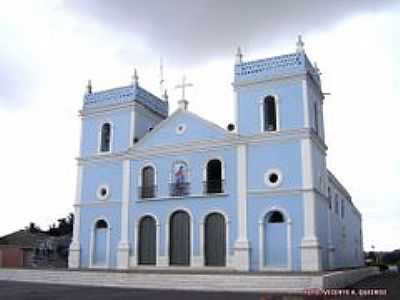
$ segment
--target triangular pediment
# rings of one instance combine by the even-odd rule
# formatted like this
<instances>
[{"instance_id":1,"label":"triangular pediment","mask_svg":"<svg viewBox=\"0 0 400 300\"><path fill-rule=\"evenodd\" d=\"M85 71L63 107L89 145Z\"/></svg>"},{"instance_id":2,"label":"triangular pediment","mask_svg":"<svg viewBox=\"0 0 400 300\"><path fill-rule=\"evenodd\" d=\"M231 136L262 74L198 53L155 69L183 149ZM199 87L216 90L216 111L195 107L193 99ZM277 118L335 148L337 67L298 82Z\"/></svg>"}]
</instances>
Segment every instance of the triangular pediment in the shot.
<instances>
[{"instance_id":1,"label":"triangular pediment","mask_svg":"<svg viewBox=\"0 0 400 300\"><path fill-rule=\"evenodd\" d=\"M179 109L170 116L159 124L150 132L143 137L134 147L146 148L167 145L171 145L191 143L196 141L213 140L218 140L226 138L233 134L215 124L200 117L196 114Z\"/></svg>"}]
</instances>

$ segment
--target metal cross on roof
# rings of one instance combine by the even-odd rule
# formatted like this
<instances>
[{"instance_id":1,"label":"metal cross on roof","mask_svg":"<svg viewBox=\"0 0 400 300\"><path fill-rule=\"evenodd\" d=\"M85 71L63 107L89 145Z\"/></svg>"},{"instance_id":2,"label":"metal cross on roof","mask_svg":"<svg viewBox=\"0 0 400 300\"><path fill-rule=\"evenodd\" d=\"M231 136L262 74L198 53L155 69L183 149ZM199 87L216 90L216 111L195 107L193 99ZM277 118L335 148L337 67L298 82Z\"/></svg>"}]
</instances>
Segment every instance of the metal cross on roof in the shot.
<instances>
[{"instance_id":1,"label":"metal cross on roof","mask_svg":"<svg viewBox=\"0 0 400 300\"><path fill-rule=\"evenodd\" d=\"M186 78L185 74L182 78L182 84L176 85L175 88L178 89L182 89L182 100L186 99L185 98L185 89L188 87L193 87L193 84L192 83L188 83L186 82Z\"/></svg>"}]
</instances>

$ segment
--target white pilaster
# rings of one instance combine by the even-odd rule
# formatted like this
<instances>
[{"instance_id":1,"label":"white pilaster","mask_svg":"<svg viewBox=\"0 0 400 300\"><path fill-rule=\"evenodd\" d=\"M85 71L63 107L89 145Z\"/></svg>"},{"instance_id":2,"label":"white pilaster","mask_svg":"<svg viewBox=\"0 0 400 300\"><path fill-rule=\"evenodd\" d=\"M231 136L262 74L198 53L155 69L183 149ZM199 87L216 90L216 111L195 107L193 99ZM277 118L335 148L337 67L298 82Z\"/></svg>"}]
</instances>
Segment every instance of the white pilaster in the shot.
<instances>
[{"instance_id":1,"label":"white pilaster","mask_svg":"<svg viewBox=\"0 0 400 300\"><path fill-rule=\"evenodd\" d=\"M81 221L80 213L81 193L81 189L83 173L83 166L78 163L77 178L76 187L75 206L74 204L75 210L74 218L73 235L73 239L69 249L69 253L68 264L69 268L80 268L80 219Z\"/></svg>"},{"instance_id":2,"label":"white pilaster","mask_svg":"<svg viewBox=\"0 0 400 300\"><path fill-rule=\"evenodd\" d=\"M123 162L122 191L121 216L121 238L118 247L117 261L117 265L119 269L129 269L129 253L130 247L128 239L129 215L129 202L130 180L130 160L124 160Z\"/></svg>"},{"instance_id":3,"label":"white pilaster","mask_svg":"<svg viewBox=\"0 0 400 300\"><path fill-rule=\"evenodd\" d=\"M312 143L311 139L307 138L302 140L301 144L302 164L303 190L304 189L309 191L303 192L304 222L304 235L301 244L302 271L318 271L322 269L321 252L321 248L316 233L316 209L315 205L316 199L316 194L314 190L315 186L313 170L313 166Z\"/></svg>"},{"instance_id":4,"label":"white pilaster","mask_svg":"<svg viewBox=\"0 0 400 300\"><path fill-rule=\"evenodd\" d=\"M247 189L248 191L247 182L247 144L240 144L237 148L237 199L238 221L238 236L234 246L235 258L235 263L237 270L248 271L250 267L250 244L247 238Z\"/></svg>"},{"instance_id":5,"label":"white pilaster","mask_svg":"<svg viewBox=\"0 0 400 300\"><path fill-rule=\"evenodd\" d=\"M304 120L304 126L305 128L309 128L310 127L310 123L309 118L310 120L309 109L309 103L308 92L307 79L304 79L302 82L302 90L303 102Z\"/></svg>"}]
</instances>

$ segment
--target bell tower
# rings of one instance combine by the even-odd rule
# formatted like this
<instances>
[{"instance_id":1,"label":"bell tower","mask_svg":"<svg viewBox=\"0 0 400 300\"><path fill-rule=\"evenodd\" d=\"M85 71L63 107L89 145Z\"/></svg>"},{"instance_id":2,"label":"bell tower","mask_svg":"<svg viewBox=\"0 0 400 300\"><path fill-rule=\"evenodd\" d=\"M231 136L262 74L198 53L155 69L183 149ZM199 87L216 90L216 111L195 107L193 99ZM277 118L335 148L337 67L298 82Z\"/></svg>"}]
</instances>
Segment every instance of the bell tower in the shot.
<instances>
[{"instance_id":1,"label":"bell tower","mask_svg":"<svg viewBox=\"0 0 400 300\"><path fill-rule=\"evenodd\" d=\"M311 64L304 50L304 43L299 35L296 47L296 52L288 54L251 61L244 61L242 52L240 48L236 54L233 85L235 94L236 122L239 134L246 135L266 134L280 131L304 128L312 128L324 140L324 135L322 109L323 93L322 95L319 69Z\"/></svg>"}]
</instances>

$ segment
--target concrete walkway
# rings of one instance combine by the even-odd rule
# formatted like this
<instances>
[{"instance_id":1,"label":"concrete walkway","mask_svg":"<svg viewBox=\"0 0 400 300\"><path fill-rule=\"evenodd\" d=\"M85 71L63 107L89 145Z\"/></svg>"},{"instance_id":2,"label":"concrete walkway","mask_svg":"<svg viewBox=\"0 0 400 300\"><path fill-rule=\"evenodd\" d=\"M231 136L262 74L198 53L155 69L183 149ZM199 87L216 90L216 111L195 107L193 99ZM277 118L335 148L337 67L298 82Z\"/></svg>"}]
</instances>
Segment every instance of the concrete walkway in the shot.
<instances>
[{"instance_id":1,"label":"concrete walkway","mask_svg":"<svg viewBox=\"0 0 400 300\"><path fill-rule=\"evenodd\" d=\"M276 273L270 274L260 274L256 273L248 274L244 273L218 274L186 274L143 272L117 272L95 271L55 270L2 269L0 269L0 281L15 281L73 285L147 289L172 290L217 291L267 292L302 293L304 289L334 287L342 287L350 285L355 282L377 273L375 268L365 268L355 270L341 271L319 274L313 274L301 273L288 275Z\"/></svg>"}]
</instances>

